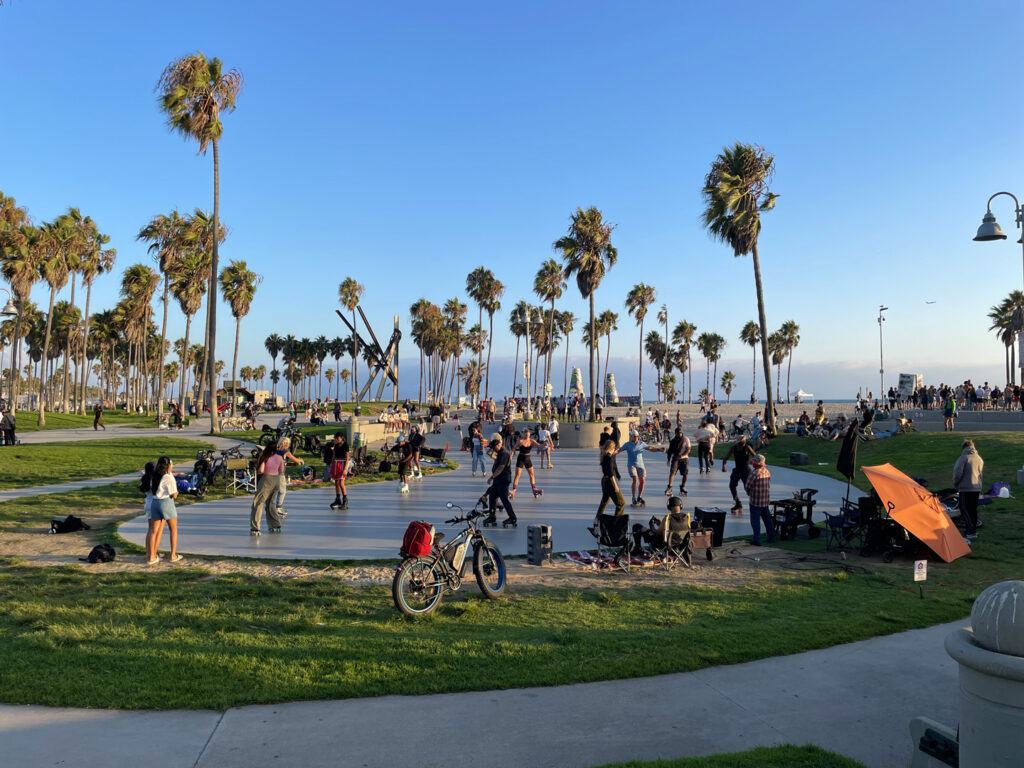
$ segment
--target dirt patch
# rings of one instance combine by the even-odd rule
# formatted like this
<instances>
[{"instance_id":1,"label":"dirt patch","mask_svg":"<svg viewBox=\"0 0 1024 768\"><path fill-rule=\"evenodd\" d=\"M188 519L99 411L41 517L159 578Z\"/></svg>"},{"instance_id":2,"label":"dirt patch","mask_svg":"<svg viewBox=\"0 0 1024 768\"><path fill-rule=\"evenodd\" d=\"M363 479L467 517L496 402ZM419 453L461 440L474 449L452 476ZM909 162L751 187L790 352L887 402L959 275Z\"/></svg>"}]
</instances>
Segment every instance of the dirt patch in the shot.
<instances>
[{"instance_id":1,"label":"dirt patch","mask_svg":"<svg viewBox=\"0 0 1024 768\"><path fill-rule=\"evenodd\" d=\"M114 563L90 564L80 561L103 536L98 531L108 524L132 518L138 513L133 510L102 515L91 514L89 520L93 530L69 534L50 535L45 528L0 532L0 557L19 559L28 565L45 567L75 564L100 573L187 567L201 568L213 576L244 573L256 577L285 579L304 578L329 578L350 586L390 585L394 572L394 565L321 566L266 561L187 557L182 563L172 564L164 561L154 566L148 565L144 554L121 553ZM808 561L804 556L788 551L735 543L717 549L715 561L706 561L703 550L695 552L691 570L678 566L670 571L660 567L634 567L630 573L592 570L557 554L552 564L538 567L516 558L507 561L509 586L519 591L559 588L580 589L587 588L628 589L640 586L683 584L730 589L742 588L768 570L777 572L791 568L798 569ZM840 567L840 554L820 552L813 555L810 571Z\"/></svg>"}]
</instances>

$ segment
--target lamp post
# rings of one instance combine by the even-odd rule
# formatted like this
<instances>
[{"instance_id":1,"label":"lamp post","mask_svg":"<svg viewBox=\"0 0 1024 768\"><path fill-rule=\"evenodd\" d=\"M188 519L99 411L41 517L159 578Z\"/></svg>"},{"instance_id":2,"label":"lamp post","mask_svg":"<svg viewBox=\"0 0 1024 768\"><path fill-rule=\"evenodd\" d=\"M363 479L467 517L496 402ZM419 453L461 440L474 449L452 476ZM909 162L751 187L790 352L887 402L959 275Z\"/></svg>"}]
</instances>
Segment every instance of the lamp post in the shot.
<instances>
[{"instance_id":1,"label":"lamp post","mask_svg":"<svg viewBox=\"0 0 1024 768\"><path fill-rule=\"evenodd\" d=\"M1009 192L1001 191L992 195L987 202L986 212L973 240L977 242L985 242L1008 239L1006 235L1002 230L991 211L991 202L997 197L1003 195L1010 197L1014 202L1015 221L1017 228L1021 229L1024 224L1024 208L1015 196ZM1024 329L1024 317L1019 309L1013 313L1010 329L1019 336ZM1024 232L1017 242L1021 244L1024 251ZM1024 360L1018 360L1018 365L1024 369ZM1024 380L1024 373L1021 378Z\"/></svg>"},{"instance_id":2,"label":"lamp post","mask_svg":"<svg viewBox=\"0 0 1024 768\"><path fill-rule=\"evenodd\" d=\"M879 397L884 399L885 394L884 385L884 362L883 347L882 324L885 319L882 312L887 311L888 307L880 304L878 317L879 333L880 361L880 390Z\"/></svg>"},{"instance_id":3,"label":"lamp post","mask_svg":"<svg viewBox=\"0 0 1024 768\"><path fill-rule=\"evenodd\" d=\"M531 350L531 309L528 304L525 308L526 348L526 359L524 363L524 374L526 381L526 401L525 418L528 420L532 419L531 404L531 372L530 368Z\"/></svg>"}]
</instances>

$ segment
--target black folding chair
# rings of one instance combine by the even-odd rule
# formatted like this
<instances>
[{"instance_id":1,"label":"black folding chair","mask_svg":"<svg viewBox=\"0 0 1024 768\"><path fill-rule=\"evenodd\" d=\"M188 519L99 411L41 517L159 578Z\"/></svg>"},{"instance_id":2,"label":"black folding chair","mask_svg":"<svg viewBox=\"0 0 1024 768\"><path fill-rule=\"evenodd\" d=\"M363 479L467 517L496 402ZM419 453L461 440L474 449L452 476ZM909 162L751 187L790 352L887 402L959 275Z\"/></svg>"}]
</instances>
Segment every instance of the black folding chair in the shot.
<instances>
[{"instance_id":1,"label":"black folding chair","mask_svg":"<svg viewBox=\"0 0 1024 768\"><path fill-rule=\"evenodd\" d=\"M670 571L676 564L681 563L687 568L692 568L692 544L691 540L689 515L677 513L669 513L662 520L661 530L656 534L652 534L652 546L654 553L658 555L662 566Z\"/></svg>"},{"instance_id":2,"label":"black folding chair","mask_svg":"<svg viewBox=\"0 0 1024 768\"><path fill-rule=\"evenodd\" d=\"M612 557L614 566L626 572L630 571L630 558L629 515L622 515L618 516L606 514L598 515L597 524L591 531L597 535L598 545L598 556L601 557L603 548L615 553Z\"/></svg>"}]
</instances>

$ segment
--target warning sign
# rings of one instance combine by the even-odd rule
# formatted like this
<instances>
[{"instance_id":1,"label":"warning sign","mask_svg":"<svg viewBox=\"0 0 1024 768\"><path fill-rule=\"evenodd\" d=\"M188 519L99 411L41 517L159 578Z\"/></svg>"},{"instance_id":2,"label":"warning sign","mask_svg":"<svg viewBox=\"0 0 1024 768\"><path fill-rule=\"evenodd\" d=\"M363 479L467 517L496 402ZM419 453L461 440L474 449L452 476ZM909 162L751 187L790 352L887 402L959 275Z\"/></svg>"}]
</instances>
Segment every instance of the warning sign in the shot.
<instances>
[{"instance_id":1,"label":"warning sign","mask_svg":"<svg viewBox=\"0 0 1024 768\"><path fill-rule=\"evenodd\" d=\"M927 560L916 560L914 564L914 580L915 582L927 580Z\"/></svg>"}]
</instances>

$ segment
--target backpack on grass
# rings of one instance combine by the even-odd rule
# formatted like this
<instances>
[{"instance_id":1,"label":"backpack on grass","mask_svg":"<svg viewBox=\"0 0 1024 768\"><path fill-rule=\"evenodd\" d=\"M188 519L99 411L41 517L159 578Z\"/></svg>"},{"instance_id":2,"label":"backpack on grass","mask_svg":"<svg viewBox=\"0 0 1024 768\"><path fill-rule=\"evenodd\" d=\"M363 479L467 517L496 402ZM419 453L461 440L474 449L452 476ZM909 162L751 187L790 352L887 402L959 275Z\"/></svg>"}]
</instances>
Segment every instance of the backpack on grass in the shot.
<instances>
[{"instance_id":1,"label":"backpack on grass","mask_svg":"<svg viewBox=\"0 0 1024 768\"><path fill-rule=\"evenodd\" d=\"M74 532L85 530L89 530L90 526L81 519L73 515L69 515L63 519L55 519L51 520L50 529L51 534Z\"/></svg>"},{"instance_id":2,"label":"backpack on grass","mask_svg":"<svg viewBox=\"0 0 1024 768\"><path fill-rule=\"evenodd\" d=\"M116 553L111 545L104 543L95 546L90 552L87 558L80 558L80 560L95 564L100 563L113 562L116 558Z\"/></svg>"}]
</instances>

